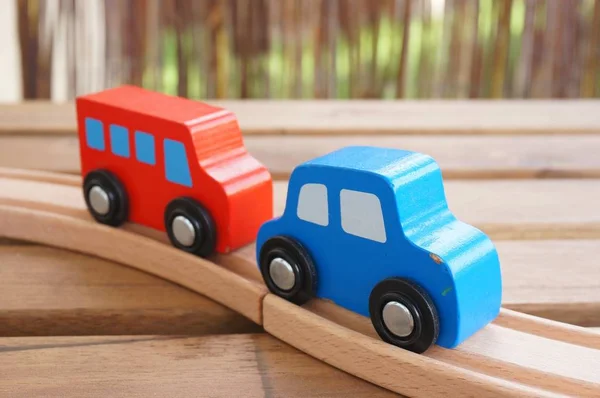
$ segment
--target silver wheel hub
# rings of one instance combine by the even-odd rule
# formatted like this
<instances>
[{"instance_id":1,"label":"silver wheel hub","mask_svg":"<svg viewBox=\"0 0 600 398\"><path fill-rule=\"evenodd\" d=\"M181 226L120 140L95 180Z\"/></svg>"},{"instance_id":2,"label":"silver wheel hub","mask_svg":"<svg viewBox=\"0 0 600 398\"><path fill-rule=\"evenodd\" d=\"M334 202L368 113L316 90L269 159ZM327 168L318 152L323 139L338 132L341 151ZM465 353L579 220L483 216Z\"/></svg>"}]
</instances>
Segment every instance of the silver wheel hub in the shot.
<instances>
[{"instance_id":1,"label":"silver wheel hub","mask_svg":"<svg viewBox=\"0 0 600 398\"><path fill-rule=\"evenodd\" d=\"M110 210L110 200L108 194L104 189L99 186L95 185L90 189L89 194L89 201L91 206L95 212L101 215L106 215Z\"/></svg>"},{"instance_id":2,"label":"silver wheel hub","mask_svg":"<svg viewBox=\"0 0 600 398\"><path fill-rule=\"evenodd\" d=\"M189 219L181 215L178 215L173 219L172 224L172 231L174 236L178 243L184 246L192 246L195 240L196 236L196 232L192 223Z\"/></svg>"},{"instance_id":3,"label":"silver wheel hub","mask_svg":"<svg viewBox=\"0 0 600 398\"><path fill-rule=\"evenodd\" d=\"M414 329L414 319L408 308L404 305L395 301L391 301L384 306L382 315L384 324L390 332L399 337L406 337L410 335Z\"/></svg>"},{"instance_id":4,"label":"silver wheel hub","mask_svg":"<svg viewBox=\"0 0 600 398\"><path fill-rule=\"evenodd\" d=\"M272 280L277 287L282 290L288 290L292 289L296 281L296 277L292 266L285 260L281 258L277 257L270 262L269 269L269 273Z\"/></svg>"}]
</instances>

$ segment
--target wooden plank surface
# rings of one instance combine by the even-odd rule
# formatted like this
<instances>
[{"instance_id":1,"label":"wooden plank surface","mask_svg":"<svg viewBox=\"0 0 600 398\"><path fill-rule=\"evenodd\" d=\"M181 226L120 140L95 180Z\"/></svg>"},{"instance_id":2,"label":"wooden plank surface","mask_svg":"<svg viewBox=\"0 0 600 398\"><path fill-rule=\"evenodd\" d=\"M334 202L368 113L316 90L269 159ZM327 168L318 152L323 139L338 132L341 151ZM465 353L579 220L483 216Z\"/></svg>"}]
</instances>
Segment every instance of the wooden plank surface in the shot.
<instances>
[{"instance_id":1,"label":"wooden plank surface","mask_svg":"<svg viewBox=\"0 0 600 398\"><path fill-rule=\"evenodd\" d=\"M335 366L342 366L350 372L378 384L411 396L442 396L449 390L461 392L461 396L543 396L540 391L524 391L523 386L579 396L596 396L600 390L600 375L594 369L598 362L597 349L600 339L583 329L590 341L580 346L568 342L574 332L571 328L555 328L562 331L562 336L559 340L541 338L534 334L509 329L493 324L487 326L454 349L449 350L436 346L422 355L412 356L403 351L389 351L388 347L377 338L368 318L359 316L349 311L339 311L333 303L325 301L311 301L301 308L274 295L266 295L264 305L264 328L271 334ZM430 375L427 382L417 382L424 374ZM398 370L407 377L400 379L394 376ZM346 353L353 352L353 361L349 363Z\"/></svg>"},{"instance_id":2,"label":"wooden plank surface","mask_svg":"<svg viewBox=\"0 0 600 398\"><path fill-rule=\"evenodd\" d=\"M161 277L205 295L244 316L258 324L262 324L262 300L268 289L263 285L246 279L214 264L206 259L163 245L157 245L155 241L139 233L126 229L114 229L101 224L90 222L89 216L66 215L34 208L10 206L0 206L0 223L4 237L29 241L74 251L81 251L90 256L94 256L117 262L148 273Z\"/></svg>"},{"instance_id":3,"label":"wooden plank surface","mask_svg":"<svg viewBox=\"0 0 600 398\"><path fill-rule=\"evenodd\" d=\"M254 332L261 330L256 325L221 305L161 279L114 263L62 250L32 245L25 247L8 245L0 248L0 336L30 335L147 334L203 334ZM589 258L600 258L600 247L595 240L553 241L504 241L497 244L501 260L504 285L503 290L503 305L511 309L555 320L585 326L600 326L600 263ZM564 273L565 264L570 264L570 272Z\"/></svg>"},{"instance_id":4,"label":"wooden plank surface","mask_svg":"<svg viewBox=\"0 0 600 398\"><path fill-rule=\"evenodd\" d=\"M250 153L268 167L275 179L287 179L294 167L300 163L347 145L371 145L403 149L426 153L435 158L447 178L581 178L600 177L600 135L548 135L541 138L537 136L469 136L447 135L421 136L300 136L296 135L246 136L245 143ZM76 174L80 173L78 137L71 135L0 135L0 167L9 167L52 171Z\"/></svg>"},{"instance_id":5,"label":"wooden plank surface","mask_svg":"<svg viewBox=\"0 0 600 398\"><path fill-rule=\"evenodd\" d=\"M468 181L460 180L446 181L444 185L449 206L458 218L476 226L496 240L515 239L581 239L600 238L600 214L597 210L597 200L600 196L600 186L595 179L583 180L496 180ZM0 201L9 204L15 202L35 202L34 206L44 206L70 213L82 213L86 211L80 188L76 186L57 186L53 184L34 181L17 180L11 177L5 177L0 169ZM276 182L274 186L274 214L281 214L285 207L285 199L287 192L287 182Z\"/></svg>"},{"instance_id":6,"label":"wooden plank surface","mask_svg":"<svg viewBox=\"0 0 600 398\"><path fill-rule=\"evenodd\" d=\"M479 341L480 345L482 342L480 338ZM468 344L467 345L468 347Z\"/></svg>"},{"instance_id":7,"label":"wooden plank surface","mask_svg":"<svg viewBox=\"0 0 600 398\"><path fill-rule=\"evenodd\" d=\"M598 291L600 247L595 240L553 240L514 241L536 231L542 238L571 229L580 235L586 229L600 233L593 217L580 225L570 225L594 212L595 201L584 193L594 192L593 188L575 192L565 189L565 182L539 181L528 183L524 181L479 183L464 181L465 191L458 190L449 195L451 204L457 198L456 214L496 237L494 231L504 227L510 234L496 241L505 274L505 304L510 308L562 321L585 325L600 324L600 297ZM54 208L64 207L68 213L74 212L83 216L87 214L78 188L71 186L56 186L33 181L18 181L10 179L0 179L0 187L5 197L8 192L12 192L15 200L26 200L30 191L41 193L30 200L35 200ZM278 183L274 196L278 212L282 210L285 196L285 186ZM513 194L519 198L519 206L489 206L491 202L508 203ZM573 187L598 187L591 181L582 181L583 185L569 181ZM471 192L469 187L480 189L488 196L483 198ZM464 185L461 181L448 182L449 187ZM565 264L570 264L570 273L564 274ZM253 261L254 251L244 251ZM546 206L537 206L541 202L546 202ZM536 226L537 230L532 230L532 225Z\"/></svg>"},{"instance_id":8,"label":"wooden plank surface","mask_svg":"<svg viewBox=\"0 0 600 398\"><path fill-rule=\"evenodd\" d=\"M388 101L285 100L207 101L212 104L231 110L237 115L240 125L246 134L369 134L373 133L388 134L436 134L440 133L471 134L544 134L553 133L568 134L575 133L598 134L600 130L600 100L560 100L486 100L470 101L466 100ZM56 104L39 101L22 104L6 104L0 106L0 133L12 134L18 132L71 134L75 129L75 111L72 103Z\"/></svg>"},{"instance_id":9,"label":"wooden plank surface","mask_svg":"<svg viewBox=\"0 0 600 398\"><path fill-rule=\"evenodd\" d=\"M426 153L437 161L444 174L444 178L513 178L600 177L600 157L595 155L600 152L600 135L548 135L542 138L538 136L444 135L408 136L367 135L349 136L252 136L244 138L246 145L251 153L268 167L275 177L279 179L287 178L295 166L303 162L349 145L364 145L394 148ZM71 143L70 148L77 147Z\"/></svg>"},{"instance_id":10,"label":"wooden plank surface","mask_svg":"<svg viewBox=\"0 0 600 398\"><path fill-rule=\"evenodd\" d=\"M535 381L536 385L540 387L544 387L548 386L546 382L541 378L540 380L539 370L535 370L530 372L523 376L524 377L523 381L528 383L531 381ZM14 227L24 227L30 230L32 225L26 225L22 222L16 223L10 223L9 221L8 225L12 225ZM566 380L561 381L561 389L562 387L564 392L564 388L572 388L572 381ZM554 366L552 367L554 374L561 374L566 369L563 364L563 367L558 367ZM494 365L494 371L489 375L495 377L499 377L501 373L498 373L498 367ZM274 325L273 320L277 318L272 316L275 314L270 314L270 320L269 327L270 327L269 331L273 331L272 326ZM582 376L582 380L586 380L589 381L591 380L589 371L586 375ZM65 231L54 228L55 232L60 235L65 233ZM277 325L278 330L277 335L282 332L283 323L282 325ZM540 364L533 366L537 369L541 369ZM516 352L513 346L511 346L512 353L515 354ZM497 361L501 361L500 357L505 358L500 355L497 359ZM439 376L440 376L439 372L437 373L438 379L435 380L440 381ZM44 223L45 226L50 227L50 224ZM293 340L296 341L292 344L296 345L298 340ZM483 340L479 339L479 344L481 344ZM495 334L490 337L499 337ZM314 355L315 352L313 348L311 351ZM590 361L589 354L586 358ZM551 350L546 349L546 352L549 352ZM398 357L395 359L399 360L402 359ZM321 354L316 357L321 358ZM291 327L291 324L288 323L288 326ZM584 369L590 369L588 366ZM405 388L401 391L407 391ZM343 350L347 352L347 348ZM528 363L527 359L524 363ZM373 370L371 366L371 374ZM466 347L470 346L468 343ZM492 387L491 386L484 386L486 387ZM511 340L515 340L512 337ZM373 359L372 355L370 359ZM397 364L399 362L393 362ZM553 365L556 362L552 362ZM573 373L571 368L571 374ZM575 376L569 376L572 378ZM101 253L106 253L105 251ZM562 355L558 355L559 357ZM467 359L469 358L464 357ZM264 324L267 325L267 323ZM339 356L338 359L339 361ZM470 360L473 358L469 359ZM528 366L530 365L525 365Z\"/></svg>"},{"instance_id":11,"label":"wooden plank surface","mask_svg":"<svg viewBox=\"0 0 600 398\"><path fill-rule=\"evenodd\" d=\"M256 332L262 329L246 318L215 302L165 280L110 262L64 250L30 245L26 247L7 245L0 247L0 330L0 336L38 335L139 334L206 334Z\"/></svg>"},{"instance_id":12,"label":"wooden plank surface","mask_svg":"<svg viewBox=\"0 0 600 398\"><path fill-rule=\"evenodd\" d=\"M496 243L502 267L503 287L503 305L507 308L541 317L582 326L600 326L600 240L538 240L536 241L501 241Z\"/></svg>"},{"instance_id":13,"label":"wooden plank surface","mask_svg":"<svg viewBox=\"0 0 600 398\"><path fill-rule=\"evenodd\" d=\"M438 161L446 178L543 178L562 177L581 178L600 177L600 158L595 155L600 149L600 101L485 102L469 103L440 101L431 103L409 102L298 102L226 101L218 103L233 110L239 117L249 151L268 167L276 179L285 179L298 163L346 145L373 145L400 148L428 153ZM75 118L73 104L33 103L0 106L0 167L11 167L79 173L78 143L75 134Z\"/></svg>"},{"instance_id":14,"label":"wooden plank surface","mask_svg":"<svg viewBox=\"0 0 600 398\"><path fill-rule=\"evenodd\" d=\"M600 193L600 122L600 101L431 101L427 102L323 101L213 101L237 113L250 152L267 165L277 179L276 190L277 211L282 211L287 178L295 164L345 145L377 145L427 152L437 159L447 179L446 190L450 206L458 217L477 225L495 239L501 259L504 282L503 304L508 308L586 326L600 326L600 243L600 215L597 204ZM49 395L179 395L322 396L387 396L387 392L323 364L263 333L246 334L257 331L251 323L218 304L153 276L112 263L60 250L3 242L0 255L0 335L42 335L46 337L0 337L0 395L16 396ZM0 105L0 166L79 173L79 164L73 105L40 102L21 105ZM81 195L77 189L64 189L59 204L81 212ZM50 337L63 334L104 336L72 337ZM127 334L114 338L107 334Z\"/></svg>"},{"instance_id":15,"label":"wooden plank surface","mask_svg":"<svg viewBox=\"0 0 600 398\"><path fill-rule=\"evenodd\" d=\"M266 334L244 334L240 335L199 336L120 336L0 338L0 395L14 397L49 396L74 397L112 397L116 396L139 397L157 396L180 397L200 396L295 397L315 396L324 397L382 397L395 396L387 391L346 374L304 354Z\"/></svg>"}]
</instances>

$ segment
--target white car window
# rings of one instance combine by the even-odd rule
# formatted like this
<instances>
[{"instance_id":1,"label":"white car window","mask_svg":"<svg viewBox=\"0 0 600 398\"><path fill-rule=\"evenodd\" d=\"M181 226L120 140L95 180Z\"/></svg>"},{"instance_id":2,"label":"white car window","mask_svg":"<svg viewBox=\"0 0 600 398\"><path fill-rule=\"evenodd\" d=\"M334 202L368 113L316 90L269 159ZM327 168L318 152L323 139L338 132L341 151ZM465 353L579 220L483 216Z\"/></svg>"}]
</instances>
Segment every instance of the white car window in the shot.
<instances>
[{"instance_id":1,"label":"white car window","mask_svg":"<svg viewBox=\"0 0 600 398\"><path fill-rule=\"evenodd\" d=\"M343 189L340 193L341 220L343 230L349 234L379 242L383 243L386 242L386 234L385 227L380 200L376 195L369 193Z\"/></svg>"},{"instance_id":2,"label":"white car window","mask_svg":"<svg viewBox=\"0 0 600 398\"><path fill-rule=\"evenodd\" d=\"M302 186L299 194L297 212L297 217L302 220L314 223L323 226L327 226L329 222L328 199L326 185L310 183Z\"/></svg>"}]
</instances>

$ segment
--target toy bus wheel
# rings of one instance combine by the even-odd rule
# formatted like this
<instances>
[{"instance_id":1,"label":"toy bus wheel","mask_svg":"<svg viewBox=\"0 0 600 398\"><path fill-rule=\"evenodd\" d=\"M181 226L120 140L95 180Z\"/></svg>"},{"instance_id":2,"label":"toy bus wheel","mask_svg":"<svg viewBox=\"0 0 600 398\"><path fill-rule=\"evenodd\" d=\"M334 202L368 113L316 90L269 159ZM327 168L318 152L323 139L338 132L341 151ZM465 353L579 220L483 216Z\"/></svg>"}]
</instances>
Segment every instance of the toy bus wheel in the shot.
<instances>
[{"instance_id":1,"label":"toy bus wheel","mask_svg":"<svg viewBox=\"0 0 600 398\"><path fill-rule=\"evenodd\" d=\"M299 305L303 304L313 297L316 290L316 283L317 279L315 266L310 256L304 247L292 238L284 236L275 236L264 243L260 251L259 258L259 267L265 283L271 292L291 302Z\"/></svg>"},{"instance_id":2,"label":"toy bus wheel","mask_svg":"<svg viewBox=\"0 0 600 398\"><path fill-rule=\"evenodd\" d=\"M369 303L370 316L374 327L381 339L386 342L419 354L424 352L436 342L439 332L439 318L435 306L427 293L417 285L409 281L399 278L390 278L382 281L374 287L371 293Z\"/></svg>"},{"instance_id":3,"label":"toy bus wheel","mask_svg":"<svg viewBox=\"0 0 600 398\"><path fill-rule=\"evenodd\" d=\"M119 226L127 220L128 216L128 197L123 185L115 175L106 170L96 170L87 174L84 180L83 189L85 202L88 209L95 220L103 224L114 226Z\"/></svg>"},{"instance_id":4,"label":"toy bus wheel","mask_svg":"<svg viewBox=\"0 0 600 398\"><path fill-rule=\"evenodd\" d=\"M182 197L176 199L169 203L165 211L164 221L168 236L172 245L189 253L197 255L201 257L208 257L214 253L216 245L216 228L214 220L208 211L200 204L192 198Z\"/></svg>"}]
</instances>

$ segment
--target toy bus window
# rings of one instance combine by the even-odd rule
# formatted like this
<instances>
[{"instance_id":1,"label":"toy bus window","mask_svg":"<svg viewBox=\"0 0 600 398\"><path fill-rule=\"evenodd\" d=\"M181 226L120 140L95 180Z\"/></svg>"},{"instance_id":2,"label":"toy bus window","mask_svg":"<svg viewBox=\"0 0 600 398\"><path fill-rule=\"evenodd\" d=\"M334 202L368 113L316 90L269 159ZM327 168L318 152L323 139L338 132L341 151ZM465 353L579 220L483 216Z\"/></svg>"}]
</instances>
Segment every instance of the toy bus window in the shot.
<instances>
[{"instance_id":1,"label":"toy bus window","mask_svg":"<svg viewBox=\"0 0 600 398\"><path fill-rule=\"evenodd\" d=\"M128 130L124 127L119 125L111 124L110 127L110 133L111 145L112 153L118 156L125 157L130 157L129 141Z\"/></svg>"},{"instance_id":2,"label":"toy bus window","mask_svg":"<svg viewBox=\"0 0 600 398\"><path fill-rule=\"evenodd\" d=\"M105 147L104 136L103 123L97 119L91 118L85 118L85 124L86 140L88 147L94 149L104 151Z\"/></svg>"},{"instance_id":3,"label":"toy bus window","mask_svg":"<svg viewBox=\"0 0 600 398\"><path fill-rule=\"evenodd\" d=\"M314 223L323 226L327 226L329 219L327 188L322 184L314 184L310 183L302 186L299 194L297 210L297 217L302 220Z\"/></svg>"},{"instance_id":4,"label":"toy bus window","mask_svg":"<svg viewBox=\"0 0 600 398\"><path fill-rule=\"evenodd\" d=\"M141 162L146 164L155 165L156 160L155 157L155 148L154 137L150 134L139 131L135 131L135 143L136 159Z\"/></svg>"},{"instance_id":5,"label":"toy bus window","mask_svg":"<svg viewBox=\"0 0 600 398\"><path fill-rule=\"evenodd\" d=\"M164 139L164 144L165 166L166 179L171 182L190 187L192 186L190 171L185 148L184 144L178 141L168 139Z\"/></svg>"},{"instance_id":6,"label":"toy bus window","mask_svg":"<svg viewBox=\"0 0 600 398\"><path fill-rule=\"evenodd\" d=\"M379 199L375 194L344 189L340 193L340 202L342 227L345 232L349 234L379 242L384 243L386 240L386 234L381 205Z\"/></svg>"}]
</instances>

